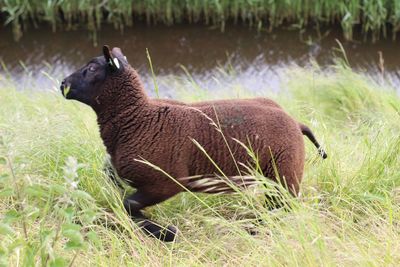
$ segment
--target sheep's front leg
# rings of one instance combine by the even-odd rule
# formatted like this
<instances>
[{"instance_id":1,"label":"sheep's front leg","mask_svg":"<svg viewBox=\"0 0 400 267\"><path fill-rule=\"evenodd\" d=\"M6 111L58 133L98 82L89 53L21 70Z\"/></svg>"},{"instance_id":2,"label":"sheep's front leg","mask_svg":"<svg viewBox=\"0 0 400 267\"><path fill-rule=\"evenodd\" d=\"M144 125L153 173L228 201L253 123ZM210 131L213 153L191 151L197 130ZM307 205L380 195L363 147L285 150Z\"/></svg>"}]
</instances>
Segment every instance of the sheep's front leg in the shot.
<instances>
[{"instance_id":1,"label":"sheep's front leg","mask_svg":"<svg viewBox=\"0 0 400 267\"><path fill-rule=\"evenodd\" d=\"M116 172L113 167L109 156L107 156L104 161L103 166L103 171L106 175L113 183L118 189L124 189L124 188L120 181Z\"/></svg>"},{"instance_id":2,"label":"sheep's front leg","mask_svg":"<svg viewBox=\"0 0 400 267\"><path fill-rule=\"evenodd\" d=\"M103 170L103 171L113 183L117 188L122 189L124 188L121 183L118 179L116 174L112 166L110 165L104 165Z\"/></svg>"},{"instance_id":3,"label":"sheep's front leg","mask_svg":"<svg viewBox=\"0 0 400 267\"><path fill-rule=\"evenodd\" d=\"M143 230L147 235L151 236L163 241L168 242L174 241L177 231L177 229L173 226L163 227L156 223L146 218L146 216L140 211L144 208L161 202L166 199L166 197L156 196L145 191L140 189L138 189L135 193L128 197L124 201L124 206L126 210L131 217Z\"/></svg>"}]
</instances>

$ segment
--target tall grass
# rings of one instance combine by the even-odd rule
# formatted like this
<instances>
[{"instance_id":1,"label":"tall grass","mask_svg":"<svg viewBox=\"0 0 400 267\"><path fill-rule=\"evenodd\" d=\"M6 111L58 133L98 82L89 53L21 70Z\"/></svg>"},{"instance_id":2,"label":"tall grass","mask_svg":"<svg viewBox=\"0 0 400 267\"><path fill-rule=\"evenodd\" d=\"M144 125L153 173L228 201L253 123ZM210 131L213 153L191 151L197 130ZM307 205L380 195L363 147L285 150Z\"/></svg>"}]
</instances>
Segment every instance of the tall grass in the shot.
<instances>
[{"instance_id":1,"label":"tall grass","mask_svg":"<svg viewBox=\"0 0 400 267\"><path fill-rule=\"evenodd\" d=\"M327 25L340 24L346 39L352 39L354 26L360 25L366 39L372 34L372 40L376 40L382 35L386 38L388 25L391 30L394 39L400 28L400 3L396 0L380 0L372 1L350 0L299 0L291 1L269 0L246 1L238 0L153 0L149 1L139 0L117 0L107 1L97 0L69 1L57 0L53 1L35 0L0 0L0 9L5 14L6 24L12 24L16 40L20 38L23 31L32 25L36 28L42 21L50 24L54 30L61 28L73 29L78 25L85 24L87 29L94 34L100 29L103 22L112 24L118 29L122 30L126 26L132 26L134 20L144 20L149 24L163 23L169 25L180 23L202 23L209 25L218 26L222 31L226 26L227 22L242 23L261 29L271 30L278 26L291 24L300 28L310 25Z\"/></svg>"},{"instance_id":2,"label":"tall grass","mask_svg":"<svg viewBox=\"0 0 400 267\"><path fill-rule=\"evenodd\" d=\"M297 68L287 70L287 80L281 85L285 92L271 96L283 105L290 114L311 127L328 152L329 158L322 162L311 144L306 140L307 156L304 180L300 197L291 211L279 210L269 211L262 206L263 197L252 190L229 196L216 196L185 193L147 210L150 216L162 224L175 224L180 230L177 242L167 245L145 237L126 215L121 204L121 194L107 178L102 170L105 152L101 141L93 112L79 103L64 100L59 93L18 92L12 84L0 89L0 265L7 266L34 265L73 266L162 266L235 265L280 266L284 265L315 266L396 266L400 261L400 166L400 100L391 88L385 88L341 65L336 65L328 72L322 72L316 67L308 70ZM193 94L187 84L194 81L182 81L173 81L179 98L186 101L210 99L216 95L206 92ZM237 97L251 97L253 92L247 88L234 89ZM219 90L219 96L232 96L232 87ZM260 88L265 96L270 95L265 88Z\"/></svg>"}]
</instances>

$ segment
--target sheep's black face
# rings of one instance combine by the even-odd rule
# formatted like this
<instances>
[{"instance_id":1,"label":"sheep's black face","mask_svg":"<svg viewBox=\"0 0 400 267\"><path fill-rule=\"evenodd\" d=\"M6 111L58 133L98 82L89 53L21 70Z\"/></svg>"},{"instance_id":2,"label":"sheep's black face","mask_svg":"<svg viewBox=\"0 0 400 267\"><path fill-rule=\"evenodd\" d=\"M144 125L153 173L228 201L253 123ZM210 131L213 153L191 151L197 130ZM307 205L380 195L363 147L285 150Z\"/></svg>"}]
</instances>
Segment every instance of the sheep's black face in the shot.
<instances>
[{"instance_id":1,"label":"sheep's black face","mask_svg":"<svg viewBox=\"0 0 400 267\"><path fill-rule=\"evenodd\" d=\"M84 103L88 105L91 105L97 95L102 83L105 79L107 75L107 63L103 57L98 57L93 59L86 65L63 80L60 88L64 96L68 99L73 99Z\"/></svg>"},{"instance_id":2,"label":"sheep's black face","mask_svg":"<svg viewBox=\"0 0 400 267\"><path fill-rule=\"evenodd\" d=\"M97 97L100 95L103 89L103 85L108 76L113 75L117 72L122 70L125 64L127 64L126 59L119 48L114 48L111 52L107 46L103 46L103 56L97 57L91 60L84 66L63 80L60 87L61 91L65 98L79 101L93 107Z\"/></svg>"}]
</instances>

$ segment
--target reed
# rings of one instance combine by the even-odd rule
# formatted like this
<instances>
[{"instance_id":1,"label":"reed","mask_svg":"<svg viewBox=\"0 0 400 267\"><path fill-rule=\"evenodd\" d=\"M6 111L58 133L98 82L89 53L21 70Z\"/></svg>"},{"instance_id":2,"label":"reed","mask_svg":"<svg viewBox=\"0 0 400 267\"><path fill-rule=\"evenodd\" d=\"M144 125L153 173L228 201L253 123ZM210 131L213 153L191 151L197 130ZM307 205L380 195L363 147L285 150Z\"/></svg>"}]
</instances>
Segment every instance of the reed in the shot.
<instances>
[{"instance_id":1,"label":"reed","mask_svg":"<svg viewBox=\"0 0 400 267\"><path fill-rule=\"evenodd\" d=\"M49 1L39 0L0 0L0 8L6 23L12 25L15 38L19 39L24 31L31 27L37 27L42 23L48 23L54 31L60 29L74 29L78 26L85 25L95 38L97 31L101 30L101 25L105 23L114 25L116 29L123 31L124 27L133 25L134 21L145 21L149 24L155 24L160 23L168 25L183 23L199 23L218 27L223 31L227 25L242 23L263 30L271 31L275 28L284 25L290 25L301 28L309 26L330 26L341 25L345 39L352 40L355 27L360 27L365 39L371 38L374 42L382 36L386 39L389 27L393 39L400 29L400 2L396 0L380 0L372 1L350 0L297 0L291 1L269 0L203 0L111 0L107 1L97 0L72 0L68 1L60 0Z\"/></svg>"}]
</instances>

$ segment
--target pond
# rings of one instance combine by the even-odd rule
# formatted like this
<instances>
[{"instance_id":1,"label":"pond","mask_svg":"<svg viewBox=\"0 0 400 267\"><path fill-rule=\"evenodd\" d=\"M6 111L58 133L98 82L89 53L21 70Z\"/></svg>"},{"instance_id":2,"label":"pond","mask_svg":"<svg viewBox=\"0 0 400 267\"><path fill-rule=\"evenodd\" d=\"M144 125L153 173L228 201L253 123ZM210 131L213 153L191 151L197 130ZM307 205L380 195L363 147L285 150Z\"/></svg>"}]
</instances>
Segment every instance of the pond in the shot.
<instances>
[{"instance_id":1,"label":"pond","mask_svg":"<svg viewBox=\"0 0 400 267\"><path fill-rule=\"evenodd\" d=\"M137 24L131 28L126 28L123 34L110 27L104 27L98 34L98 47L94 46L86 31L80 30L54 33L45 26L27 31L19 42L15 42L10 28L0 28L0 60L4 63L0 70L0 74L7 75L17 82L19 89L32 88L36 90L57 90L59 80L84 64L91 58L101 53L101 45L106 44L121 47L132 66L136 68L142 76L146 86L152 86L148 61L146 57L146 47L149 50L157 77L172 75L185 76L185 69L204 87L211 91L221 83L212 77L221 69L229 69L236 72L235 79L223 81L227 83L233 83L238 79L243 86L252 90L266 86L274 90L279 90L280 82L285 69L291 65L308 66L313 59L323 67L333 63L333 54L342 55L337 51L338 45L336 39L341 40L342 36L340 29L321 30L320 35L310 29L300 34L299 30L279 29L271 33L258 31L244 26L227 26L225 33L219 30L198 25L152 26ZM385 79L396 85L400 85L400 53L398 53L399 42L386 39L375 43L356 41L342 43L352 68L375 77L380 77L379 54L381 50L384 61ZM165 92L172 89L161 86L160 91Z\"/></svg>"}]
</instances>

